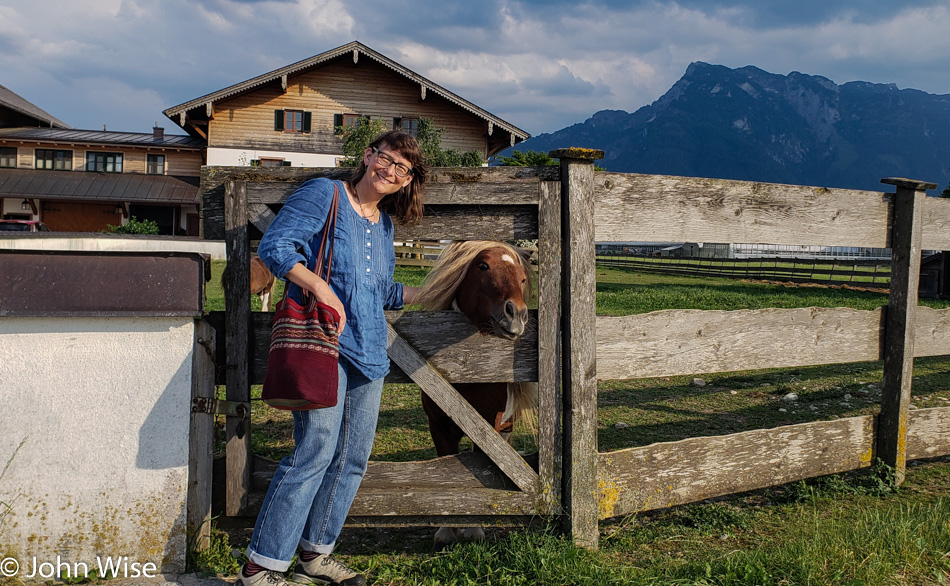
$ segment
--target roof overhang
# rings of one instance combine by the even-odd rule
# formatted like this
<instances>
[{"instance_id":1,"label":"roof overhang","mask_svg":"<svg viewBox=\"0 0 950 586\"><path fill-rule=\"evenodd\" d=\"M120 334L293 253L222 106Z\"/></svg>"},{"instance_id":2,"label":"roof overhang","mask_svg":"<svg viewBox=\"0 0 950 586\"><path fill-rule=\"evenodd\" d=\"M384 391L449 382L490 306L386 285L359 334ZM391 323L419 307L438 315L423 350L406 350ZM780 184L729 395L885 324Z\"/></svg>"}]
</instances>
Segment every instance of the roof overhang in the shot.
<instances>
[{"instance_id":1,"label":"roof overhang","mask_svg":"<svg viewBox=\"0 0 950 586\"><path fill-rule=\"evenodd\" d=\"M123 173L102 173L79 171L53 171L29 169L1 169L0 174L0 197L25 199L124 202L139 204L198 204L198 177L185 177Z\"/></svg>"}]
</instances>

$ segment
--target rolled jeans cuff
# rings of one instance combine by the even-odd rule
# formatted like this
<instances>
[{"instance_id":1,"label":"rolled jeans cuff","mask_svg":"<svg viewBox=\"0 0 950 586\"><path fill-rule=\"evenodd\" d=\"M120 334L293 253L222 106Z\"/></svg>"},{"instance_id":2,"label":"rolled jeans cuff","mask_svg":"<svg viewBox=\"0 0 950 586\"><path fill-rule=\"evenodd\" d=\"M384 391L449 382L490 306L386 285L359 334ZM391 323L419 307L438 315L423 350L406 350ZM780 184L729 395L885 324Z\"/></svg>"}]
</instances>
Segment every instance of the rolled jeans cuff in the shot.
<instances>
[{"instance_id":1,"label":"rolled jeans cuff","mask_svg":"<svg viewBox=\"0 0 950 586\"><path fill-rule=\"evenodd\" d=\"M276 560L259 554L248 547L245 552L246 556L248 560L269 570L279 572L286 572L290 567L291 561Z\"/></svg>"}]
</instances>

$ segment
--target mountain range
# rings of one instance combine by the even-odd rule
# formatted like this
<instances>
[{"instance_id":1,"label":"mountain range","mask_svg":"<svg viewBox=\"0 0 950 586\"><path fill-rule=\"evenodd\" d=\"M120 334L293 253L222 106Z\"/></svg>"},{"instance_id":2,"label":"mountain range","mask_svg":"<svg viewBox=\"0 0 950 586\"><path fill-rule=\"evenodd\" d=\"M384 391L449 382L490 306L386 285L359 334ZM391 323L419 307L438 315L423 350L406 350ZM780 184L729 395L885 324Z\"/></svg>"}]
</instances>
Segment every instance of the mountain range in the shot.
<instances>
[{"instance_id":1,"label":"mountain range","mask_svg":"<svg viewBox=\"0 0 950 586\"><path fill-rule=\"evenodd\" d=\"M508 155L514 150L547 152L556 148L575 147L603 149L606 157L597 164L610 171L705 177L884 191L880 178L901 177L937 183L936 196L950 181L950 95L935 95L912 89L899 89L894 85L856 81L839 85L824 77L793 72L787 75L773 74L751 66L735 69L694 61L683 76L658 100L631 113L615 110L601 110L582 123L529 139L501 154Z\"/></svg>"}]
</instances>

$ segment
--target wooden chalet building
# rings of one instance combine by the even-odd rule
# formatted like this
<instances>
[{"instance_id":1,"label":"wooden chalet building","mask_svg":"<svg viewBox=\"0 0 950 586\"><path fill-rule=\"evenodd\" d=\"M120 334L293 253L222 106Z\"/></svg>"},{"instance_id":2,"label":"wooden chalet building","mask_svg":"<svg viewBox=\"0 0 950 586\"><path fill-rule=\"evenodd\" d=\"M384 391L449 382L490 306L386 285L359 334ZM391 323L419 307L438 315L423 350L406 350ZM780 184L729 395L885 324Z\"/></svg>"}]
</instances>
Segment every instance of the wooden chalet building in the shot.
<instances>
[{"instance_id":1,"label":"wooden chalet building","mask_svg":"<svg viewBox=\"0 0 950 586\"><path fill-rule=\"evenodd\" d=\"M444 129L441 148L480 152L486 158L529 137L527 133L358 42L351 43L167 109L163 113L195 138L207 141L207 164L213 166L285 166L336 167L342 155L342 143L335 127L353 124L362 116L383 120L386 126L414 133L421 118L431 119L436 127Z\"/></svg>"},{"instance_id":2,"label":"wooden chalet building","mask_svg":"<svg viewBox=\"0 0 950 586\"><path fill-rule=\"evenodd\" d=\"M98 232L110 225L122 224L132 217L157 221L162 234L199 235L198 190L200 170L204 160L205 141L187 135L167 136L159 126L147 133L76 130L0 85L0 213L3 219L40 220L56 232Z\"/></svg>"}]
</instances>

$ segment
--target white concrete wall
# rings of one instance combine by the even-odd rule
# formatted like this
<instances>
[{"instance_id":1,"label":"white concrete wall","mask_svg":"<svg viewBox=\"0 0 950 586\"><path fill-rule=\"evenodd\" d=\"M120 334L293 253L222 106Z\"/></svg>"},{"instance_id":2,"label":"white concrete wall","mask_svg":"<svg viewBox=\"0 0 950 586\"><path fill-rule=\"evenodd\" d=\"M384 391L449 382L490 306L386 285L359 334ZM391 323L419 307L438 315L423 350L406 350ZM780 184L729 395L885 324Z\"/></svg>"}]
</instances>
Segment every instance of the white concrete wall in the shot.
<instances>
[{"instance_id":1,"label":"white concrete wall","mask_svg":"<svg viewBox=\"0 0 950 586\"><path fill-rule=\"evenodd\" d=\"M0 567L7 577L15 559L24 582L36 564L65 564L72 570L94 569L100 564L124 555L129 578L136 567L179 572L184 569L186 550L186 507L194 321L187 317L25 318L3 317L0 321L0 496Z\"/></svg>"},{"instance_id":2,"label":"white concrete wall","mask_svg":"<svg viewBox=\"0 0 950 586\"><path fill-rule=\"evenodd\" d=\"M279 151L274 151L251 149L232 149L216 147L207 149L207 166L250 166L250 161L265 158L283 159L290 162L292 167L336 167L339 160L344 158L340 155Z\"/></svg>"},{"instance_id":3,"label":"white concrete wall","mask_svg":"<svg viewBox=\"0 0 950 586\"><path fill-rule=\"evenodd\" d=\"M33 250L96 251L178 252L191 252L209 254L213 260L226 260L225 241L177 239L171 237L159 238L150 238L141 236L132 238L70 235L61 237L44 234L40 237L26 236L4 236L0 232L0 249Z\"/></svg>"}]
</instances>

